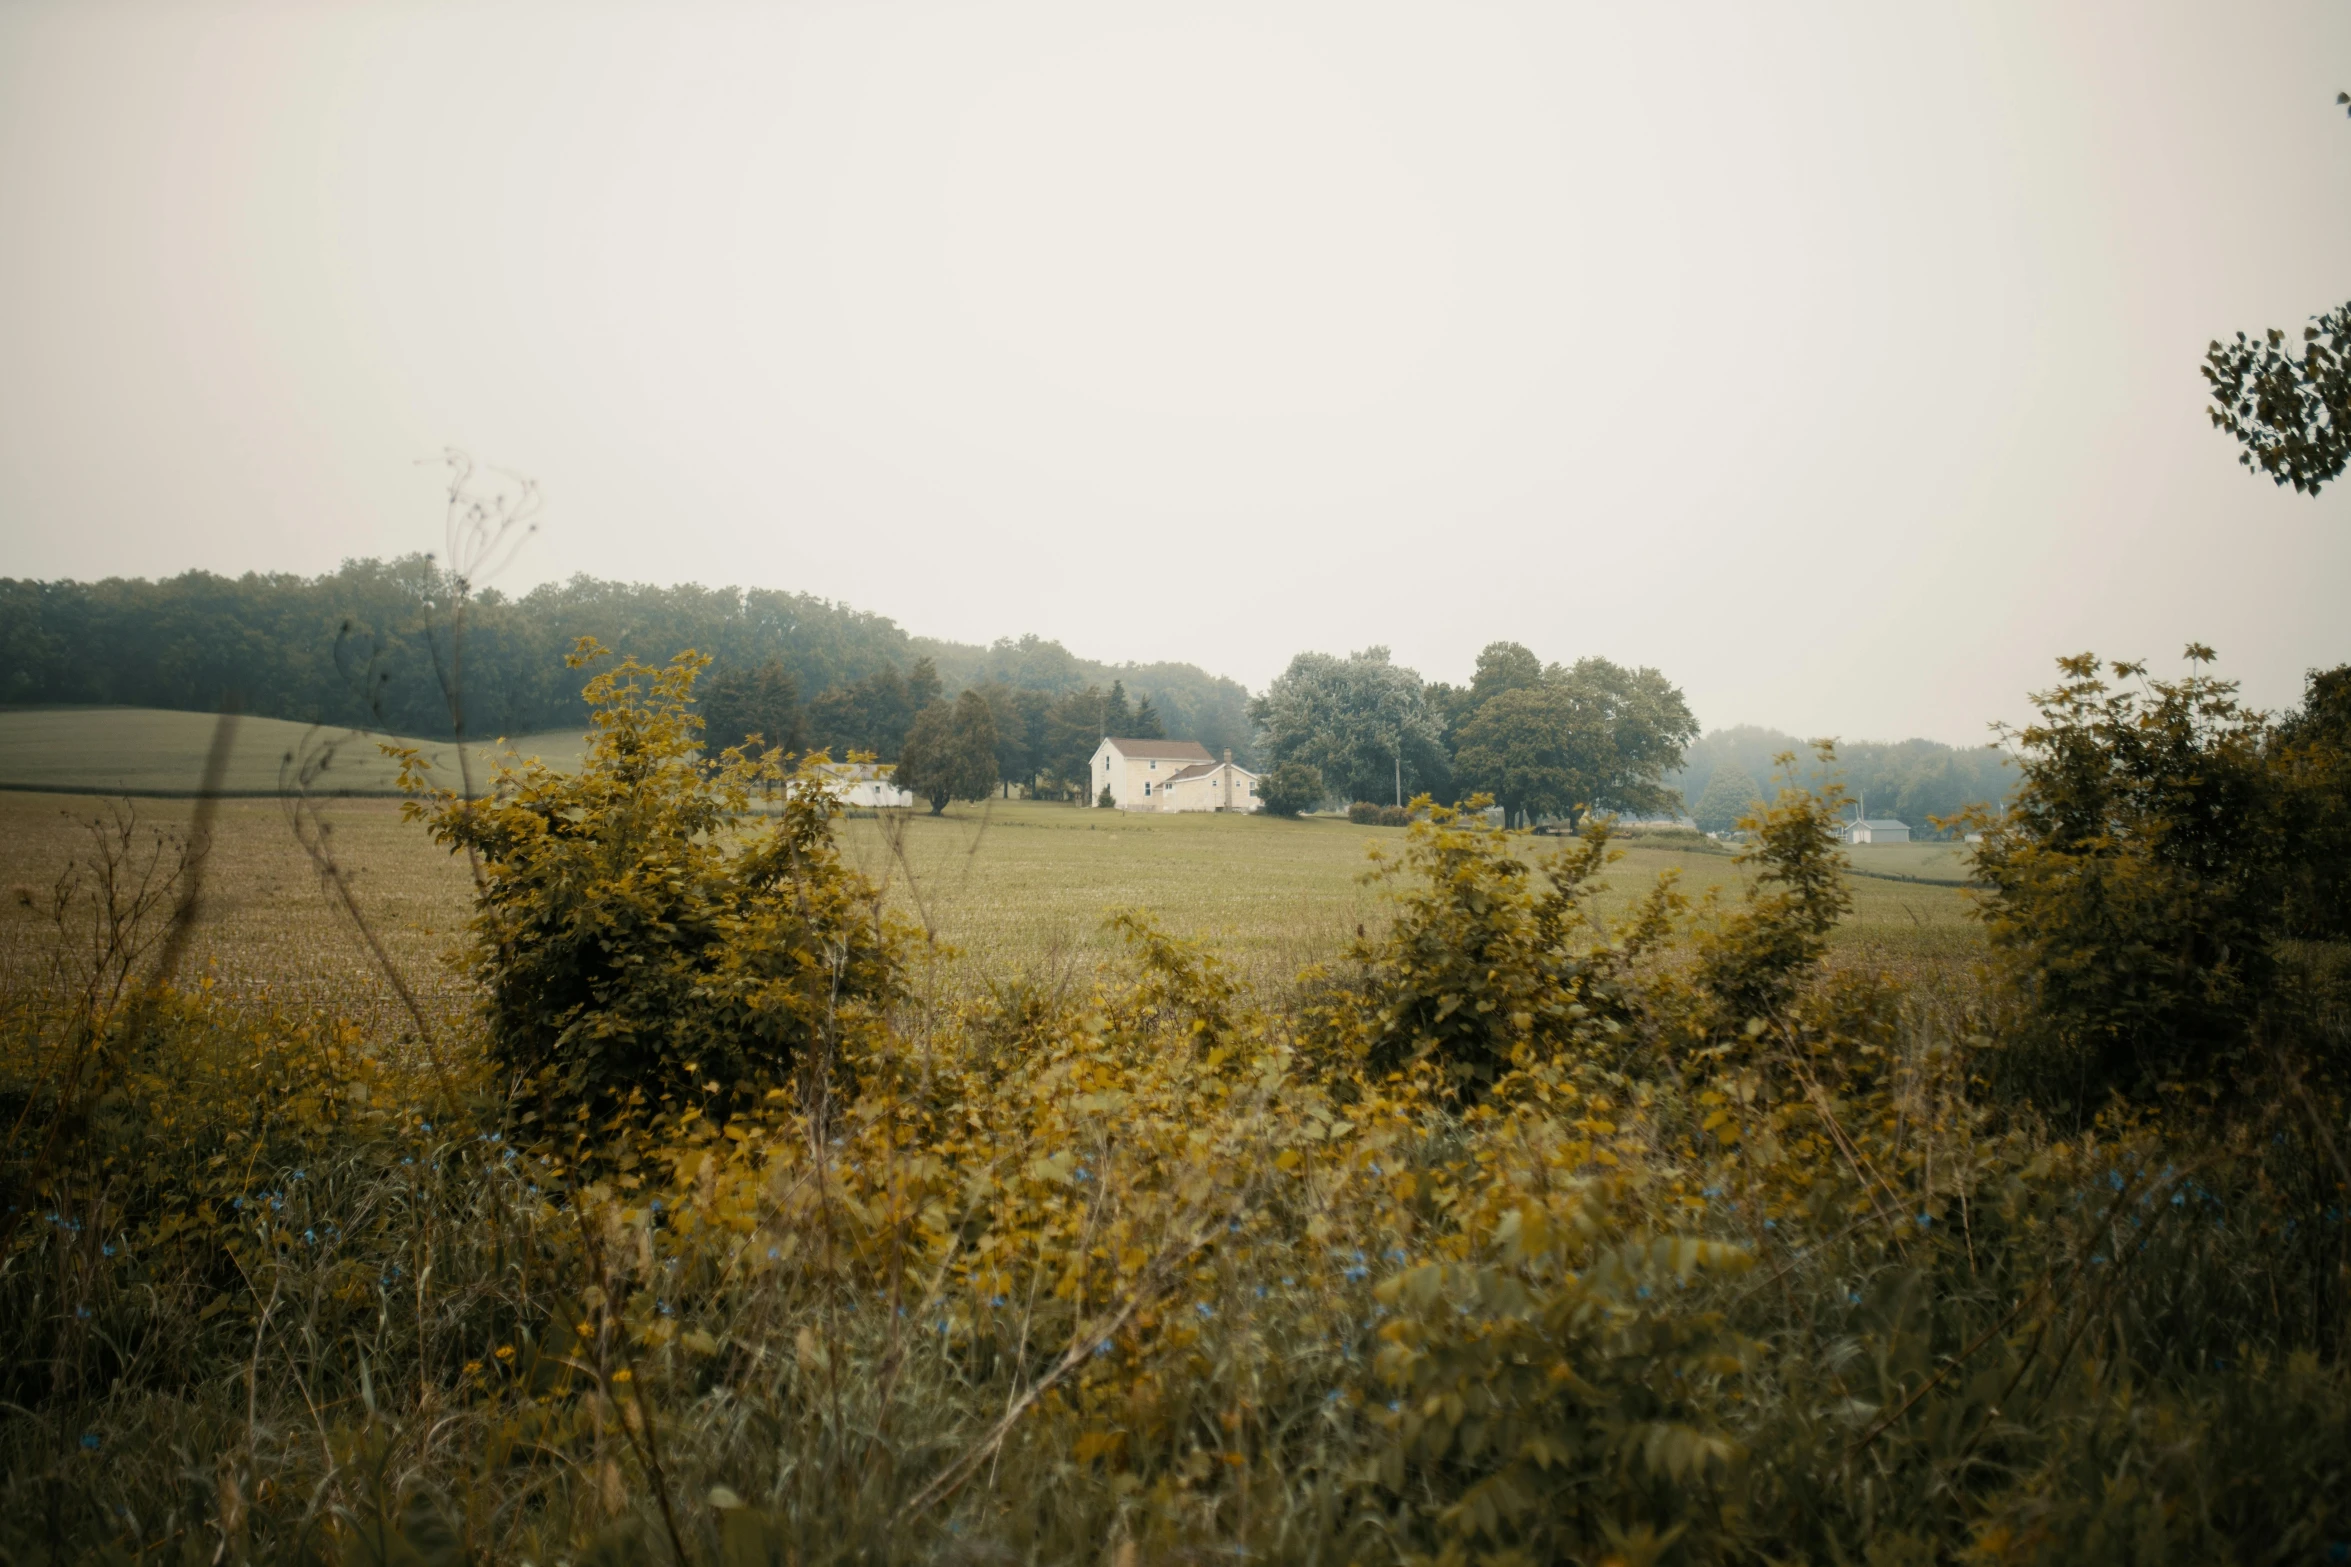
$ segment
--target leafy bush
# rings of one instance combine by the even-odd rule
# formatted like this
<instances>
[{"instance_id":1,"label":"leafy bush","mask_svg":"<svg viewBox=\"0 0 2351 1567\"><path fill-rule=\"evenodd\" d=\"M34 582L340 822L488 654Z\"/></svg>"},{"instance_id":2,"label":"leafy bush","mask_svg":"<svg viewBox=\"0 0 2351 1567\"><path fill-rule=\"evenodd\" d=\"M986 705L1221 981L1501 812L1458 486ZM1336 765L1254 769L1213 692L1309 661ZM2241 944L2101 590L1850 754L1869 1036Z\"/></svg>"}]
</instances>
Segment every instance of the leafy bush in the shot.
<instances>
[{"instance_id":1,"label":"leafy bush","mask_svg":"<svg viewBox=\"0 0 2351 1567\"><path fill-rule=\"evenodd\" d=\"M1284 762L1275 767L1266 777L1260 793L1262 811L1274 816L1291 817L1319 808L1327 796L1327 789L1321 771L1311 765L1293 762Z\"/></svg>"},{"instance_id":2,"label":"leafy bush","mask_svg":"<svg viewBox=\"0 0 2351 1567\"><path fill-rule=\"evenodd\" d=\"M2030 1027L2013 1060L2046 1093L2088 1108L2117 1092L2148 1100L2168 1083L2226 1089L2271 979L2283 918L2281 850L2263 716L2239 705L2234 684L2199 672L2177 681L2146 680L2143 664L2115 663L2111 687L2087 654L2058 661L2066 680L2033 698L2041 717L2017 734L2019 781L2005 814L1985 820L1974 872L1988 887L1985 924L2021 994ZM2208 662L2210 650L2190 647L2191 660Z\"/></svg>"},{"instance_id":3,"label":"leafy bush","mask_svg":"<svg viewBox=\"0 0 2351 1567\"><path fill-rule=\"evenodd\" d=\"M875 1026L901 986L896 932L879 911L879 892L838 858L829 827L834 805L815 770L787 778L774 764L731 749L715 767L700 762L690 701L695 674L707 661L689 651L657 672L630 660L587 681L592 730L578 771L559 774L535 760L500 771L487 798L471 799L432 785L421 755L400 750L409 812L442 844L478 857L482 883L472 927L472 967L484 990L489 1052L530 1106L525 1118L599 1117L695 1103L721 1116L754 1102L802 1062L829 1060L846 1039ZM755 792L775 798L776 808L763 831L742 829ZM569 662L581 667L606 655L585 638Z\"/></svg>"}]
</instances>

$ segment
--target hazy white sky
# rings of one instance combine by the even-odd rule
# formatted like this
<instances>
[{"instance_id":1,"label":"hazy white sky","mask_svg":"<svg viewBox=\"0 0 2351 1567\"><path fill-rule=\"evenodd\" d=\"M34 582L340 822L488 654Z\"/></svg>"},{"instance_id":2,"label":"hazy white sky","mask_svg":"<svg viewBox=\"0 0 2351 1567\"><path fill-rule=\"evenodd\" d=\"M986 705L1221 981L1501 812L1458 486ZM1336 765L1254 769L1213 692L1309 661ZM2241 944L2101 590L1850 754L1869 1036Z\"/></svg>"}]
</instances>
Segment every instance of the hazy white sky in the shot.
<instances>
[{"instance_id":1,"label":"hazy white sky","mask_svg":"<svg viewBox=\"0 0 2351 1567\"><path fill-rule=\"evenodd\" d=\"M2197 363L2210 336L2298 322L2351 296L2351 9L2339 4L1690 5L941 3L248 5L0 0L0 575L43 576L302 570L437 544L435 451L453 443L542 481L548 526L506 585L572 574L811 590L959 640L1037 631L1092 657L1191 660L1260 688L1296 650L1385 643L1432 678L1461 678L1489 639L1662 666L1705 723L1973 741L2072 649L2172 659L2199 638L2266 704L2292 700L2305 666L2351 659L2351 484L2314 502L2248 478L2206 420Z\"/></svg>"}]
</instances>

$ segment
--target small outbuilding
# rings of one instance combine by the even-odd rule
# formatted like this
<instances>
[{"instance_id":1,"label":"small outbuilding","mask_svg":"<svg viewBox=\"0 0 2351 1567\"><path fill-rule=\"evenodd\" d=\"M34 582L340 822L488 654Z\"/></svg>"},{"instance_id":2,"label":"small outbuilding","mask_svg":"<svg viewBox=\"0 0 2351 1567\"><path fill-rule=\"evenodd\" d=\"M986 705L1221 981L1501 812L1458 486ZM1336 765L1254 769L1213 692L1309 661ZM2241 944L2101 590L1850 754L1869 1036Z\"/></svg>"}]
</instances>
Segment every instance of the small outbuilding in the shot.
<instances>
[{"instance_id":1,"label":"small outbuilding","mask_svg":"<svg viewBox=\"0 0 2351 1567\"><path fill-rule=\"evenodd\" d=\"M1849 824L1845 833L1846 842L1852 844L1908 843L1911 837L1911 830L1907 824L1895 819L1862 817Z\"/></svg>"}]
</instances>

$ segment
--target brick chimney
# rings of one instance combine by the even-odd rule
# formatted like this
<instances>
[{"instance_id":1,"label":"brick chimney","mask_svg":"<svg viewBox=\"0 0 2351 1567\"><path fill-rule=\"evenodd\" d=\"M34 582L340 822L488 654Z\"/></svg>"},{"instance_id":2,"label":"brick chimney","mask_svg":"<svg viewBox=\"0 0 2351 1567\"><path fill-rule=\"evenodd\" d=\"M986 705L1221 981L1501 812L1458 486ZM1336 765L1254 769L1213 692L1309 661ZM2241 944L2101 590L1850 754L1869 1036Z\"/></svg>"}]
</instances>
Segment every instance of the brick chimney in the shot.
<instances>
[{"instance_id":1,"label":"brick chimney","mask_svg":"<svg viewBox=\"0 0 2351 1567\"><path fill-rule=\"evenodd\" d=\"M1226 748L1223 752L1223 763L1229 766L1232 762L1233 758L1233 754L1230 748Z\"/></svg>"}]
</instances>

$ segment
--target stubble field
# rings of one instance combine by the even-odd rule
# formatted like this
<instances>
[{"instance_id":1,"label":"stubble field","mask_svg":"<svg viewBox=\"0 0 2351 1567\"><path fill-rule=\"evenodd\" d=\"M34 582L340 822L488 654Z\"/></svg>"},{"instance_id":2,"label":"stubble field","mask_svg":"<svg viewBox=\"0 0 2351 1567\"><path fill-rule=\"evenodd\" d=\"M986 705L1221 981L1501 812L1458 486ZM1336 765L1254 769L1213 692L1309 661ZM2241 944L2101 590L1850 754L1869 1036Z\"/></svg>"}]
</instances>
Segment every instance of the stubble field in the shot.
<instances>
[{"instance_id":1,"label":"stubble field","mask_svg":"<svg viewBox=\"0 0 2351 1567\"><path fill-rule=\"evenodd\" d=\"M934 955L917 979L927 994L948 999L1014 977L1084 977L1116 949L1105 918L1120 909L1145 908L1176 933L1205 942L1252 984L1278 991L1306 965L1336 958L1357 929L1385 918L1381 889L1365 882L1370 850L1401 851L1406 833L1327 819L1288 820L1224 815L1149 816L1012 800L954 807L943 817L885 814L842 821L843 852L885 890L890 907L934 936ZM282 801L255 798L219 801L213 860L189 971L228 992L395 1023L396 1000L294 837ZM327 804L335 853L386 950L430 1009L451 1020L470 1006L471 988L447 957L462 937L470 895L469 871L400 817L397 800L352 798ZM0 883L11 890L0 919L0 973L31 979L54 940L43 908L60 874L91 850L90 822L128 812L143 840L186 831L192 800L0 792ZM1963 966L1979 942L1958 887L1861 873L1850 879L1856 907L1838 942L1847 959L1907 968ZM1608 872L1602 910L1622 909L1670 870L1693 898L1744 875L1727 854L1642 846L1636 839ZM1886 868L1904 876L1930 874L1915 853ZM1552 840L1520 839L1523 854L1547 854ZM1857 870L1875 870L1879 857L1863 849Z\"/></svg>"}]
</instances>

